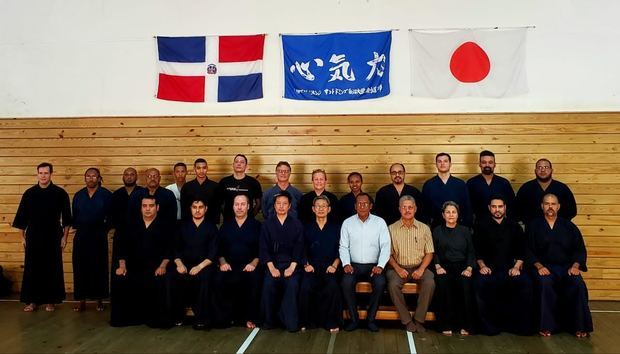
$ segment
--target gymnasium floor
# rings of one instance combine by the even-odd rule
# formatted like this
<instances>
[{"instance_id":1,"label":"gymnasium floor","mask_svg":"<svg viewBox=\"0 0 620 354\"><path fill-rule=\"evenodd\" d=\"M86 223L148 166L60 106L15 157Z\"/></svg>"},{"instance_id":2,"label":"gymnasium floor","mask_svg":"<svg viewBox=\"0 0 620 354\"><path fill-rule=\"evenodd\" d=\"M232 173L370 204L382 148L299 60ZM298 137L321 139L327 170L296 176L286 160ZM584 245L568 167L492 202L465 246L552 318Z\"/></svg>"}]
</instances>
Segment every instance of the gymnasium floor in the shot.
<instances>
[{"instance_id":1,"label":"gymnasium floor","mask_svg":"<svg viewBox=\"0 0 620 354\"><path fill-rule=\"evenodd\" d=\"M61 304L54 313L47 313L41 309L35 313L22 313L22 304L15 301L0 301L0 353L234 353L238 352L253 353L620 353L620 302L592 302L592 307L595 331L589 339L577 339L567 334L559 334L546 339L537 336L521 337L505 334L493 337L477 335L464 338L458 336L446 337L429 330L425 335L415 334L411 337L395 322L381 322L381 332L371 333L364 329L351 332L341 332L333 335L320 329L290 334L280 330L247 330L243 328L197 332L187 326L165 330L157 330L142 326L122 328L111 328L107 322L110 312L96 313L93 304L89 304L89 311L77 314L72 311L72 303Z\"/></svg>"}]
</instances>

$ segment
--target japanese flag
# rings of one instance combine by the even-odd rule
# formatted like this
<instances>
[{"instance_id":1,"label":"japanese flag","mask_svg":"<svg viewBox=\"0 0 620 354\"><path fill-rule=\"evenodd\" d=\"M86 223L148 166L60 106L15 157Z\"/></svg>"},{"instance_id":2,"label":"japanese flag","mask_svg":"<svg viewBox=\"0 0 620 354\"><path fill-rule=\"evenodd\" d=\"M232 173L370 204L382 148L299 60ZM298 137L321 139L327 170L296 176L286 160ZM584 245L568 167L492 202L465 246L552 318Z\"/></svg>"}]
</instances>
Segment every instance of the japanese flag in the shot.
<instances>
[{"instance_id":1,"label":"japanese flag","mask_svg":"<svg viewBox=\"0 0 620 354\"><path fill-rule=\"evenodd\" d=\"M525 64L526 28L511 29L438 31L410 31L410 37L412 68L412 96L446 98L472 96L499 98L523 94L528 91Z\"/></svg>"}]
</instances>

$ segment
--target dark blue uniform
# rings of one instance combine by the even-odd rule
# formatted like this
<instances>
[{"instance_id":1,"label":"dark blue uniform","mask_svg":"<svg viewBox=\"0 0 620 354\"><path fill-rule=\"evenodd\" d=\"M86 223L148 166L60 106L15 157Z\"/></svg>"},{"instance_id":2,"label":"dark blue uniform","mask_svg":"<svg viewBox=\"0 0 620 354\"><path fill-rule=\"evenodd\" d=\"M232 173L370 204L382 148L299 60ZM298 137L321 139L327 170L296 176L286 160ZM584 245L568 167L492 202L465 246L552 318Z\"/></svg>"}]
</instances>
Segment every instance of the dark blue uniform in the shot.
<instances>
[{"instance_id":1,"label":"dark blue uniform","mask_svg":"<svg viewBox=\"0 0 620 354\"><path fill-rule=\"evenodd\" d=\"M304 226L305 257L303 263L313 266L315 272L303 272L300 294L300 321L302 327L314 327L319 326L327 329L338 328L342 322L342 301L338 278L339 272L331 273L326 272L327 268L339 257L340 225L334 222L327 222L321 230L315 221Z\"/></svg>"},{"instance_id":2,"label":"dark blue uniform","mask_svg":"<svg viewBox=\"0 0 620 354\"><path fill-rule=\"evenodd\" d=\"M261 224L254 219L248 217L240 227L235 218L224 221L220 229L219 257L223 257L233 270L225 272L218 270L216 272L215 285L217 321L219 326L227 326L234 322L245 325L247 321L257 322L259 318L260 292L262 280L264 276L262 265L257 266L255 270L251 272L244 271L245 266L259 257L259 243Z\"/></svg>"},{"instance_id":3,"label":"dark blue uniform","mask_svg":"<svg viewBox=\"0 0 620 354\"><path fill-rule=\"evenodd\" d=\"M72 255L74 283L74 300L98 299L99 300L108 297L109 293L108 252L108 231L110 227L110 210L112 193L104 187L98 187L92 196L89 196L87 188L83 188L74 195L73 202L73 227L76 231L73 242L73 251Z\"/></svg>"},{"instance_id":4,"label":"dark blue uniform","mask_svg":"<svg viewBox=\"0 0 620 354\"><path fill-rule=\"evenodd\" d=\"M431 205L431 212L430 210L431 220L430 224L434 227L443 223L442 211L441 210L443 203L447 201L455 201L459 206L459 224L471 227L473 224L473 217L468 189L464 181L453 176L450 176L445 185L439 176L435 176L427 181L423 184L422 194Z\"/></svg>"},{"instance_id":5,"label":"dark blue uniform","mask_svg":"<svg viewBox=\"0 0 620 354\"><path fill-rule=\"evenodd\" d=\"M262 224L260 239L260 260L265 266L265 273L261 303L261 312L265 328L273 328L280 321L288 331L297 331L299 326L298 315L298 296L301 261L303 249L303 227L299 220L287 216L283 225L275 215ZM274 278L266 266L270 261L281 273L279 278ZM284 271L295 261L298 265L291 277L284 277Z\"/></svg>"},{"instance_id":6,"label":"dark blue uniform","mask_svg":"<svg viewBox=\"0 0 620 354\"><path fill-rule=\"evenodd\" d=\"M544 218L538 218L529 223L526 228L528 243L527 255L529 264L539 262L552 273L546 276L539 275L535 268L531 267L537 291L535 301L540 314L537 326L540 331L547 330L551 332L556 332L564 330L574 334L578 331L592 332L593 328L591 315L588 303L588 291L581 275L573 276L568 274L568 270L575 262L579 263L580 270L587 271L586 261L587 255L582 235L579 230L571 221L558 217L552 229Z\"/></svg>"},{"instance_id":7,"label":"dark blue uniform","mask_svg":"<svg viewBox=\"0 0 620 354\"><path fill-rule=\"evenodd\" d=\"M297 209L298 216L300 221L304 224L312 222L315 220L315 215L312 209L313 204L313 200L318 196L315 191L310 191L302 196L300 200ZM331 212L328 215L328 219L335 221L338 221L340 214L337 196L330 192L324 190L321 195L327 196L330 201Z\"/></svg>"},{"instance_id":8,"label":"dark blue uniform","mask_svg":"<svg viewBox=\"0 0 620 354\"><path fill-rule=\"evenodd\" d=\"M159 221L169 224L166 226L171 228L175 226L177 222L177 203L176 198L173 192L163 187L159 186L155 191L154 196L159 206L158 215ZM128 216L129 219L141 219L141 205L143 197L149 195L149 191L146 187L138 190L131 194L129 205Z\"/></svg>"}]
</instances>

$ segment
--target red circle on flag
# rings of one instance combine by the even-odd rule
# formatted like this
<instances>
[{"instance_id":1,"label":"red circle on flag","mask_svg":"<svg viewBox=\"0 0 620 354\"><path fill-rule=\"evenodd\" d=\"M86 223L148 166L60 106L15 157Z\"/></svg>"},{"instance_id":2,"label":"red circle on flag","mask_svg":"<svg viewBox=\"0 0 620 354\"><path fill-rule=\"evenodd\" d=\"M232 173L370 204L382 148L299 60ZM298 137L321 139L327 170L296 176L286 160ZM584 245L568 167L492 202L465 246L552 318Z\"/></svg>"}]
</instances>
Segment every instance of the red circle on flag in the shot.
<instances>
[{"instance_id":1,"label":"red circle on flag","mask_svg":"<svg viewBox=\"0 0 620 354\"><path fill-rule=\"evenodd\" d=\"M456 49L452 55L450 61L450 70L452 74L458 81L466 83L473 83L481 81L490 73L490 61L488 56L484 50L477 44L473 42L465 42Z\"/></svg>"}]
</instances>

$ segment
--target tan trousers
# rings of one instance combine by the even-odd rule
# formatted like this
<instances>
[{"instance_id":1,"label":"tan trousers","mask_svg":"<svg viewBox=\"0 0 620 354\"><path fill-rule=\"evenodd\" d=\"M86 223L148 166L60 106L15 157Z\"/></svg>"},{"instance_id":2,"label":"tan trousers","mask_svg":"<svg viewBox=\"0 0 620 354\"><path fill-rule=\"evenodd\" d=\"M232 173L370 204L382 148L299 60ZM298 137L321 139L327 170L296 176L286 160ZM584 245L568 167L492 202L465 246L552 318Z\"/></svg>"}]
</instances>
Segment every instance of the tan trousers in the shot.
<instances>
[{"instance_id":1,"label":"tan trousers","mask_svg":"<svg viewBox=\"0 0 620 354\"><path fill-rule=\"evenodd\" d=\"M394 269L388 269L386 274L388 285L388 290L393 303L396 308L402 323L407 324L413 320L407 306L402 290L403 284L407 282L418 283L418 299L414 317L417 322L424 323L427 311L433 295L435 287L434 274L426 268L421 279L413 280L411 277L412 272L418 267L404 267L409 274L408 279L402 279Z\"/></svg>"}]
</instances>

